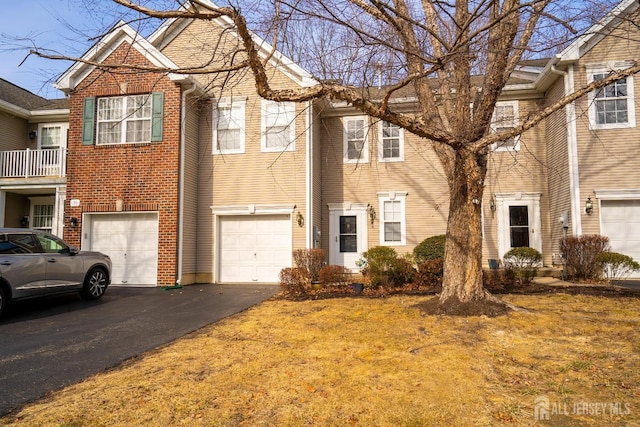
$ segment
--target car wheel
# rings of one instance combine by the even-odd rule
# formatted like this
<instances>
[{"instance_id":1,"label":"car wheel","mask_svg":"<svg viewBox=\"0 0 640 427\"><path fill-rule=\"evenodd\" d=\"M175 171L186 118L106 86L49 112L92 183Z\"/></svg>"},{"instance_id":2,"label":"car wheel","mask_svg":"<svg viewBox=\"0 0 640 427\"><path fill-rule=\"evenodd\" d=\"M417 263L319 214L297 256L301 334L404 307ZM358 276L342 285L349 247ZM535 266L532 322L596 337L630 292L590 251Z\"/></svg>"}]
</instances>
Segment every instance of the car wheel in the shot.
<instances>
[{"instance_id":1,"label":"car wheel","mask_svg":"<svg viewBox=\"0 0 640 427\"><path fill-rule=\"evenodd\" d=\"M108 276L104 269L97 267L90 270L85 279L81 294L84 299L91 300L96 300L102 297L108 285Z\"/></svg>"},{"instance_id":2,"label":"car wheel","mask_svg":"<svg viewBox=\"0 0 640 427\"><path fill-rule=\"evenodd\" d=\"M6 297L4 289L0 286L0 316L1 318L3 314L8 303L8 301Z\"/></svg>"}]
</instances>

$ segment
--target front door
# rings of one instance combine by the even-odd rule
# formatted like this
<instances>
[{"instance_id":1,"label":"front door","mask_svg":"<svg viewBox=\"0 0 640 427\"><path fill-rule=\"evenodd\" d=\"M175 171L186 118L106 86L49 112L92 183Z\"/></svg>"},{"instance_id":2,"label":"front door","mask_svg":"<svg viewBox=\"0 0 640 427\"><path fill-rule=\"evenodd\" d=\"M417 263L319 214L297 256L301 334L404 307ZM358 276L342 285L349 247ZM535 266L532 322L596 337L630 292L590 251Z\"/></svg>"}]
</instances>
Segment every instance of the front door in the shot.
<instances>
[{"instance_id":1,"label":"front door","mask_svg":"<svg viewBox=\"0 0 640 427\"><path fill-rule=\"evenodd\" d=\"M333 265L341 265L354 271L357 271L356 261L361 257L362 253L368 250L367 238L366 205L362 204L354 204L347 206L341 204L339 207L330 208L330 263Z\"/></svg>"},{"instance_id":2,"label":"front door","mask_svg":"<svg viewBox=\"0 0 640 427\"><path fill-rule=\"evenodd\" d=\"M540 206L538 193L530 193L528 194L504 195L496 195L498 218L498 239L500 255L501 259L510 250L517 247L531 247L542 252L541 237Z\"/></svg>"}]
</instances>

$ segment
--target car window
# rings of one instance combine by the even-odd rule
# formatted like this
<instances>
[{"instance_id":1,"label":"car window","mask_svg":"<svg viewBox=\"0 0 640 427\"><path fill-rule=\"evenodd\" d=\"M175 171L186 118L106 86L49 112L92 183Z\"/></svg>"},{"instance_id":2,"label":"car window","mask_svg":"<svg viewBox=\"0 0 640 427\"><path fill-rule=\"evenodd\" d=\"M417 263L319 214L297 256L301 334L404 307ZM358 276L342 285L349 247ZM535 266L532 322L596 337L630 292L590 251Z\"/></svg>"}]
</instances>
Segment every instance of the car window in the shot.
<instances>
[{"instance_id":1,"label":"car window","mask_svg":"<svg viewBox=\"0 0 640 427\"><path fill-rule=\"evenodd\" d=\"M37 243L34 236L30 234L9 234L0 236L0 254L12 254L35 253L39 252Z\"/></svg>"},{"instance_id":2,"label":"car window","mask_svg":"<svg viewBox=\"0 0 640 427\"><path fill-rule=\"evenodd\" d=\"M44 252L47 253L69 253L69 247L65 243L58 239L53 238L53 237L41 234L37 234L37 237Z\"/></svg>"}]
</instances>

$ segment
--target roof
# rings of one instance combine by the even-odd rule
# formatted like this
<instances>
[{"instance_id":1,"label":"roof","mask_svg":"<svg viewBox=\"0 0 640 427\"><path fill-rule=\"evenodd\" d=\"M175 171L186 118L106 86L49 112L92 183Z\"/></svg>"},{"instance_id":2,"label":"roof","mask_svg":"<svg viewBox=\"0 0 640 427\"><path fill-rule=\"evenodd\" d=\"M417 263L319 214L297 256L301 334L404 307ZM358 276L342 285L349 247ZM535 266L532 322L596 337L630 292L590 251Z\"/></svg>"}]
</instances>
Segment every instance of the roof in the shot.
<instances>
[{"instance_id":1,"label":"roof","mask_svg":"<svg viewBox=\"0 0 640 427\"><path fill-rule=\"evenodd\" d=\"M40 116L47 116L51 114L64 114L69 108L69 100L65 98L57 99L47 99L34 94L29 91L0 78L0 108L6 110L23 117L33 116L35 112Z\"/></svg>"}]
</instances>

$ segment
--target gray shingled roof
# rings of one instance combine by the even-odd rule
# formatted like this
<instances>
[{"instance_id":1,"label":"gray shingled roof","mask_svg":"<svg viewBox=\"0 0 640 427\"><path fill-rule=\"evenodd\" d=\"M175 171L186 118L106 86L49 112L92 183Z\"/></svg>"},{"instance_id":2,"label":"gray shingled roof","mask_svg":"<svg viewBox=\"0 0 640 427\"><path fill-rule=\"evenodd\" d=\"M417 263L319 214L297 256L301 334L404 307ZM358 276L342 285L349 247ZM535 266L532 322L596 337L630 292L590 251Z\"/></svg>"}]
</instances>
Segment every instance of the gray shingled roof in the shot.
<instances>
[{"instance_id":1,"label":"gray shingled roof","mask_svg":"<svg viewBox=\"0 0 640 427\"><path fill-rule=\"evenodd\" d=\"M69 109L69 104L68 99L45 99L13 84L1 78L0 79L0 99L15 106L28 110L41 110L64 109Z\"/></svg>"}]
</instances>

